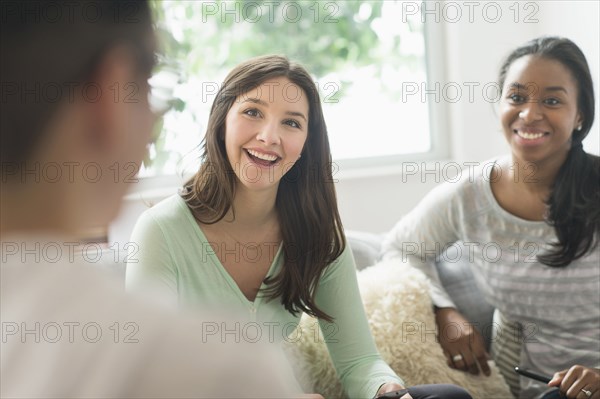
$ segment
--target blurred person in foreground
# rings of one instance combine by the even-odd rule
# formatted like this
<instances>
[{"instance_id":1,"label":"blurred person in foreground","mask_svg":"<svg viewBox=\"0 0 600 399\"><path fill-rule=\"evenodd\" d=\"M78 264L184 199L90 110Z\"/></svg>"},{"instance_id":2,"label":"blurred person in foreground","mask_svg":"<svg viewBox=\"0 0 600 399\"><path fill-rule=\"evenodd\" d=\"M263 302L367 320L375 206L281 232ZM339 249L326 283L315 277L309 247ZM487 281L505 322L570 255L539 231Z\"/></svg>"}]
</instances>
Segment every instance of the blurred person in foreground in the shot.
<instances>
[{"instance_id":1,"label":"blurred person in foreground","mask_svg":"<svg viewBox=\"0 0 600 399\"><path fill-rule=\"evenodd\" d=\"M1 3L1 168L1 322L2 326L0 384L1 397L287 397L300 391L281 357L269 347L224 339L212 330L228 316L204 313L200 321L157 311L126 295L99 271L83 263L76 254L82 231L95 226L105 226L116 216L124 192L128 165L139 165L146 150L154 118L148 103L148 79L154 64L154 36L150 11L147 2L90 1L86 2L22 3Z\"/></svg>"}]
</instances>

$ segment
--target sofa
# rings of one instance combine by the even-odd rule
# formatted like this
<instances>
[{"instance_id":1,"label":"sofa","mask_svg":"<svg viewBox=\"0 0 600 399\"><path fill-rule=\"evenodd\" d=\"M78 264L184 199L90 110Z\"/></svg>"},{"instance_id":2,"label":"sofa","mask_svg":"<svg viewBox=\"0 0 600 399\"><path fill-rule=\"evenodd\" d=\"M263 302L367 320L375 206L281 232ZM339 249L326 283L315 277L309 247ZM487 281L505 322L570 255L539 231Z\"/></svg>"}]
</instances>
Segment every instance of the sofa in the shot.
<instances>
[{"instance_id":1,"label":"sofa","mask_svg":"<svg viewBox=\"0 0 600 399\"><path fill-rule=\"evenodd\" d=\"M426 278L422 272L408 265L395 261L378 262L380 244L383 239L381 235L347 230L346 235L358 268L358 281L367 317L375 342L382 357L407 385L438 383L452 383L463 387L469 391L474 398L489 399L513 398L509 388L497 367L490 361L491 376L481 374L477 376L449 368L442 350L436 339L436 326ZM320 334L318 339L314 336L317 320L304 314L295 336L299 338L291 342L285 342L285 349L293 360L295 374L306 392L317 392L328 398L343 398L345 395L328 354L324 337ZM461 312L473 323L479 323L482 331L491 330L494 309L486 303L476 285L465 260L449 264L438 264L441 281ZM490 334L486 334L486 344L490 345Z\"/></svg>"},{"instance_id":2,"label":"sofa","mask_svg":"<svg viewBox=\"0 0 600 399\"><path fill-rule=\"evenodd\" d=\"M488 351L491 346L494 307L488 304L476 283L470 269L468 259L464 256L456 261L450 262L441 261L437 263L437 269L441 282L451 298L463 315L480 330L484 338ZM381 245L385 235L359 231L346 231L347 241L352 250L358 271L370 266L376 264L379 258ZM468 254L466 247L460 242L456 244L460 249L462 254ZM453 259L450 256L446 257L442 256L441 259Z\"/></svg>"}]
</instances>

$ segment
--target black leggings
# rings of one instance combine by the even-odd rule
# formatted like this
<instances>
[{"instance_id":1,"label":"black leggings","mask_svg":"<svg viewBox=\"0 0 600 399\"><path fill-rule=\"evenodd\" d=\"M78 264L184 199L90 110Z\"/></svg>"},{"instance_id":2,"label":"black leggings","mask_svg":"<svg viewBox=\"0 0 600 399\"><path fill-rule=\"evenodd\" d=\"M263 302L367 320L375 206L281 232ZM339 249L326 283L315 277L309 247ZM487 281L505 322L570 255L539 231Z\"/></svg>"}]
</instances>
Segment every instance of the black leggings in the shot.
<instances>
[{"instance_id":1,"label":"black leggings","mask_svg":"<svg viewBox=\"0 0 600 399\"><path fill-rule=\"evenodd\" d=\"M403 390L399 391L399 397L407 393L411 395L413 399L472 399L471 395L465 390L455 385L445 384L434 384L430 385L423 385L413 386Z\"/></svg>"}]
</instances>

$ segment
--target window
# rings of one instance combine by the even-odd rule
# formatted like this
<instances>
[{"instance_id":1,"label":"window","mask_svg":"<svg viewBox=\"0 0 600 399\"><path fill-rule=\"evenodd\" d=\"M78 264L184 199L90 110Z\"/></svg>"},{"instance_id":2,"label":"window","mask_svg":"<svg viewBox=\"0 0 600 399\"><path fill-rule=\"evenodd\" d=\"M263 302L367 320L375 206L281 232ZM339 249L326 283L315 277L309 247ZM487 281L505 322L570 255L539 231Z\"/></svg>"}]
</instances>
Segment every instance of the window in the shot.
<instances>
[{"instance_id":1,"label":"window","mask_svg":"<svg viewBox=\"0 0 600 399\"><path fill-rule=\"evenodd\" d=\"M165 58L152 81L156 87L171 87L161 93L173 106L164 116L155 133L155 139L141 176L172 174L196 169L199 153L198 148L203 136L212 102L222 80L235 65L251 57L266 54L282 54L304 65L313 76L321 95L334 161L351 165L375 165L400 159L431 156L437 140L430 126L430 109L419 93L427 81L425 28L418 13L407 11L417 2L385 1L158 1L153 4Z\"/></svg>"}]
</instances>

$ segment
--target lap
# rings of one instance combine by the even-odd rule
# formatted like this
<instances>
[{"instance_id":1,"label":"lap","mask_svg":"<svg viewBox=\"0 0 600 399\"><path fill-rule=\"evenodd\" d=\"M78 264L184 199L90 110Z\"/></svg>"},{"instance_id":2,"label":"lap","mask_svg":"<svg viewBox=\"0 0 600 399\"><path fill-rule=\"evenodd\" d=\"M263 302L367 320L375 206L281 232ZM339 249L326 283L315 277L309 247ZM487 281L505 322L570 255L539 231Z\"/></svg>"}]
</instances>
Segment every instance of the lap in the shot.
<instances>
[{"instance_id":1,"label":"lap","mask_svg":"<svg viewBox=\"0 0 600 399\"><path fill-rule=\"evenodd\" d=\"M412 397L414 399L471 399L470 394L465 390L455 385L445 384L431 384L429 385L421 385L409 387L407 391Z\"/></svg>"}]
</instances>

